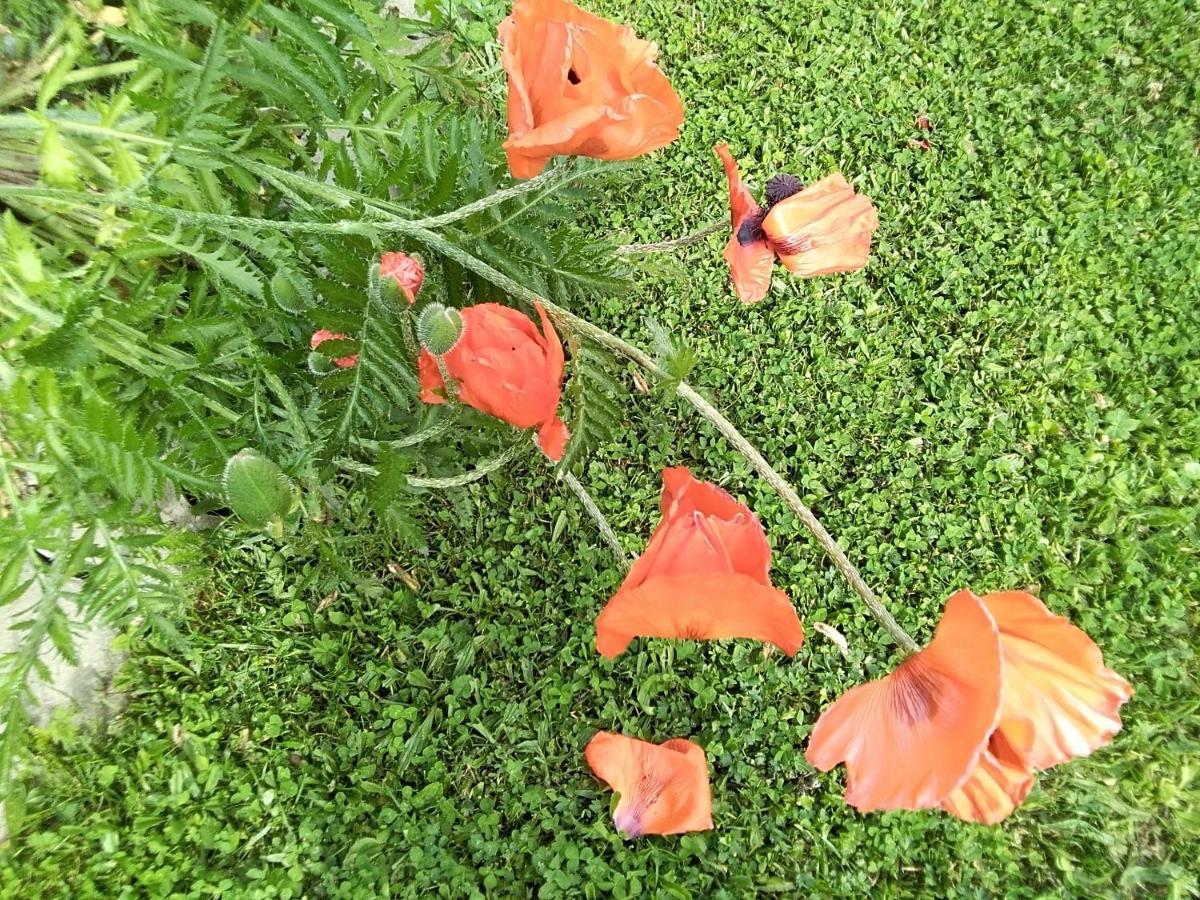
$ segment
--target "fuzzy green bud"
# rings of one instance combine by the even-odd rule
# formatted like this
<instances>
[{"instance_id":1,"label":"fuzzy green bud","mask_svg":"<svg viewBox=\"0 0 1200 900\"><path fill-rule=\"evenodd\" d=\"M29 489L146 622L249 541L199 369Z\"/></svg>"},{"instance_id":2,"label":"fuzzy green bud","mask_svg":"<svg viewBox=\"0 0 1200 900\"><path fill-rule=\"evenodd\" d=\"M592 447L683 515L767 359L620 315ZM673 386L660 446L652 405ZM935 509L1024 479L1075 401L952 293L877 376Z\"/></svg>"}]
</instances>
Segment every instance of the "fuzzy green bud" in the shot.
<instances>
[{"instance_id":1,"label":"fuzzy green bud","mask_svg":"<svg viewBox=\"0 0 1200 900\"><path fill-rule=\"evenodd\" d=\"M423 309L417 323L417 333L422 346L435 356L442 356L452 350L460 340L464 329L462 317L458 310L434 302Z\"/></svg>"}]
</instances>

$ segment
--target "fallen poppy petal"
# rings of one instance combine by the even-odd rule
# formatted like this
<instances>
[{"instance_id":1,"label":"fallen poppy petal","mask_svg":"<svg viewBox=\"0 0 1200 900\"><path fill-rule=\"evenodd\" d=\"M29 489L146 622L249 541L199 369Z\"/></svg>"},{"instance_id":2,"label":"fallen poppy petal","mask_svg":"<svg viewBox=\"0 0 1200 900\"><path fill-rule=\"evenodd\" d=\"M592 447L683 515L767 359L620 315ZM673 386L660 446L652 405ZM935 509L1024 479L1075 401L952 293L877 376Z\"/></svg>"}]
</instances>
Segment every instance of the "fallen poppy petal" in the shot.
<instances>
[{"instance_id":1,"label":"fallen poppy petal","mask_svg":"<svg viewBox=\"0 0 1200 900\"><path fill-rule=\"evenodd\" d=\"M762 217L762 210L740 178L736 163L726 144L721 143L713 147L724 168L728 186L732 234L722 255L729 266L736 293L743 303L753 303L761 301L769 291L775 255L760 229L753 235L752 220Z\"/></svg>"},{"instance_id":2,"label":"fallen poppy petal","mask_svg":"<svg viewBox=\"0 0 1200 900\"><path fill-rule=\"evenodd\" d=\"M903 662L888 676L851 689L823 713L814 728L805 758L823 772L841 763L847 767L845 801L862 811L935 808L964 783L976 765L997 722L1000 707L1001 673L999 642L995 623L979 599L966 590L950 597L931 643Z\"/></svg>"},{"instance_id":3,"label":"fallen poppy petal","mask_svg":"<svg viewBox=\"0 0 1200 900\"><path fill-rule=\"evenodd\" d=\"M596 620L596 649L605 657L614 658L625 650L634 637L678 639L711 639L744 638L771 643L788 655L793 655L803 643L804 631L794 607L783 592L764 585L745 575L729 574L672 575L649 578L639 587L620 590L606 605Z\"/></svg>"},{"instance_id":4,"label":"fallen poppy petal","mask_svg":"<svg viewBox=\"0 0 1200 900\"><path fill-rule=\"evenodd\" d=\"M1100 648L1082 631L1063 617L1051 613L1040 600L1027 592L1011 591L986 594L982 599L998 625L1004 666L1004 720L1014 719L1027 735L1026 762L1035 769L1043 770L1078 757L1085 756L1110 742L1121 727L1120 708L1134 693L1127 681L1104 665Z\"/></svg>"},{"instance_id":5,"label":"fallen poppy petal","mask_svg":"<svg viewBox=\"0 0 1200 900\"><path fill-rule=\"evenodd\" d=\"M658 745L610 732L598 732L588 743L585 755L592 772L620 795L613 819L616 827L630 838L650 834L667 835L712 829L711 795L705 752L697 744L685 739L673 739Z\"/></svg>"},{"instance_id":6,"label":"fallen poppy petal","mask_svg":"<svg viewBox=\"0 0 1200 900\"><path fill-rule=\"evenodd\" d=\"M833 173L775 205L765 217L763 227L771 246L785 267L804 278L855 270L865 265L869 254L872 233L878 226L877 213L869 198L855 192L840 173Z\"/></svg>"},{"instance_id":7,"label":"fallen poppy petal","mask_svg":"<svg viewBox=\"0 0 1200 900\"><path fill-rule=\"evenodd\" d=\"M1035 775L1023 762L1019 755L1007 746L1001 734L997 732L993 735L975 768L964 783L950 794L940 808L965 821L991 825L1001 821L1013 812L1026 797L1034 784Z\"/></svg>"}]
</instances>

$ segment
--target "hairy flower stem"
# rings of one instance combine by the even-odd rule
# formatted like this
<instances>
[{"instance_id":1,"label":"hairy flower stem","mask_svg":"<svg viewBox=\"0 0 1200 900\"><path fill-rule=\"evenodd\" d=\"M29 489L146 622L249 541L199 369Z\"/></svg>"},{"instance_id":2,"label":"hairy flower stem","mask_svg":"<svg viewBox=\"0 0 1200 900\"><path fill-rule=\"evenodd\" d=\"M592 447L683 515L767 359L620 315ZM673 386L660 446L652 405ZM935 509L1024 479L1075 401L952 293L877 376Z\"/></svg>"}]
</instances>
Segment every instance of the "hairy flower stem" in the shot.
<instances>
[{"instance_id":1,"label":"hairy flower stem","mask_svg":"<svg viewBox=\"0 0 1200 900\"><path fill-rule=\"evenodd\" d=\"M624 255L629 255L667 252L699 242L711 235L728 227L725 221L718 221L710 224L697 231L681 237L661 242L651 243L637 243L624 245L617 248L616 253Z\"/></svg>"},{"instance_id":2,"label":"hairy flower stem","mask_svg":"<svg viewBox=\"0 0 1200 900\"><path fill-rule=\"evenodd\" d=\"M479 463L476 467L459 475L440 477L406 476L405 483L412 487L435 489L448 489L462 487L477 481L502 468L526 451L529 446L525 440L519 440L500 453ZM346 471L351 471L370 476L376 476L380 473L377 468L349 458L339 458L333 461Z\"/></svg>"},{"instance_id":3,"label":"hairy flower stem","mask_svg":"<svg viewBox=\"0 0 1200 900\"><path fill-rule=\"evenodd\" d=\"M580 481L571 472L565 472L561 477L575 495L596 524L601 536L612 550L623 571L628 571L632 563L631 559L622 546L615 532L590 494Z\"/></svg>"},{"instance_id":4,"label":"hairy flower stem","mask_svg":"<svg viewBox=\"0 0 1200 900\"><path fill-rule=\"evenodd\" d=\"M897 622L867 584L836 541L803 502L796 491L726 417L686 382L679 382L676 392L719 430L777 492L815 538L877 621L900 647L908 652L915 652L920 647ZM440 235L407 223L396 222L397 229L482 276L508 293L531 303L538 302L559 322L626 357L660 379L669 381L670 377L646 352L543 298Z\"/></svg>"},{"instance_id":5,"label":"hairy flower stem","mask_svg":"<svg viewBox=\"0 0 1200 900\"><path fill-rule=\"evenodd\" d=\"M542 190L547 191L559 189L581 178L600 172L600 167L578 166L563 165L549 170L531 179L517 183L511 187L500 190L443 214L413 221L414 227L437 228L469 217L499 204L531 192Z\"/></svg>"}]
</instances>

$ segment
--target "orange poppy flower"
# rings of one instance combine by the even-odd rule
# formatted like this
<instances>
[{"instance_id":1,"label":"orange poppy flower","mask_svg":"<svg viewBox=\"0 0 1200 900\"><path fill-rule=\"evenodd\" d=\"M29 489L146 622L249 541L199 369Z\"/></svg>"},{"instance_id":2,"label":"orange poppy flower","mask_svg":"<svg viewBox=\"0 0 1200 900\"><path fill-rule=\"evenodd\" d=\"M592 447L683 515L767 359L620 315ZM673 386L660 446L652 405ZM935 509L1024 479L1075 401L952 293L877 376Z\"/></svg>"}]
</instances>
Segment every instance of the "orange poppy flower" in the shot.
<instances>
[{"instance_id":1,"label":"orange poppy flower","mask_svg":"<svg viewBox=\"0 0 1200 900\"><path fill-rule=\"evenodd\" d=\"M613 817L615 826L630 838L650 834L665 835L712 829L711 800L706 757L702 748L687 739L673 739L657 745L615 733L599 732L588 743L584 754L593 773L619 794L619 801Z\"/></svg>"},{"instance_id":2,"label":"orange poppy flower","mask_svg":"<svg viewBox=\"0 0 1200 900\"><path fill-rule=\"evenodd\" d=\"M770 642L791 656L803 643L803 627L786 595L772 586L769 579L770 551L763 528L752 512L718 487L695 479L687 468L663 470L662 520L651 537L645 553L635 562L623 583L596 620L596 648L609 659L622 653L634 637L709 639L740 637Z\"/></svg>"},{"instance_id":3,"label":"orange poppy flower","mask_svg":"<svg viewBox=\"0 0 1200 900\"><path fill-rule=\"evenodd\" d=\"M507 111L510 136L504 144L512 174L517 178L530 178L540 174L551 158L558 155L584 156L607 160L627 160L650 152L676 140L683 117L683 105L656 64L657 46L636 37L633 31L587 12L567 0L515 0L511 15L500 24L498 35L502 48L502 63L508 75Z\"/></svg>"},{"instance_id":4,"label":"orange poppy flower","mask_svg":"<svg viewBox=\"0 0 1200 900\"><path fill-rule=\"evenodd\" d=\"M414 303L422 285L425 273L421 261L402 252L384 252L380 259L380 277L395 284L396 288L401 291L410 305Z\"/></svg>"},{"instance_id":5,"label":"orange poppy flower","mask_svg":"<svg viewBox=\"0 0 1200 900\"><path fill-rule=\"evenodd\" d=\"M569 433L556 412L560 397L564 366L564 351L550 320L541 304L534 304L543 326L540 334L534 323L519 311L495 303L485 303L460 310L463 326L460 339L442 358L447 372L456 381L457 400L520 428L538 427L537 441L544 453L554 461L561 458ZM423 350L419 362L420 400L432 404L445 403L445 386L436 361L429 351Z\"/></svg>"},{"instance_id":6,"label":"orange poppy flower","mask_svg":"<svg viewBox=\"0 0 1200 900\"><path fill-rule=\"evenodd\" d=\"M1127 682L1105 666L1094 642L1064 618L1051 614L1039 600L1026 592L999 592L980 597L966 589L951 596L932 643L883 679L854 688L823 713L814 729L806 758L824 772L845 761L847 769L846 801L862 810L940 808L966 820L990 824L1001 821L1023 801L1034 783L1034 772L1085 754L1109 742L1121 726L1118 710L1133 692Z\"/></svg>"},{"instance_id":7,"label":"orange poppy flower","mask_svg":"<svg viewBox=\"0 0 1200 900\"><path fill-rule=\"evenodd\" d=\"M777 257L789 271L808 277L858 270L867 263L872 233L878 226L876 210L868 197L856 193L840 173L834 173L807 187L792 175L777 175L767 183L767 207L760 207L740 179L737 166L724 142L714 148L724 167L729 187L732 235L724 251L738 297L743 303L755 303L764 298L770 286L772 261Z\"/></svg>"}]
</instances>

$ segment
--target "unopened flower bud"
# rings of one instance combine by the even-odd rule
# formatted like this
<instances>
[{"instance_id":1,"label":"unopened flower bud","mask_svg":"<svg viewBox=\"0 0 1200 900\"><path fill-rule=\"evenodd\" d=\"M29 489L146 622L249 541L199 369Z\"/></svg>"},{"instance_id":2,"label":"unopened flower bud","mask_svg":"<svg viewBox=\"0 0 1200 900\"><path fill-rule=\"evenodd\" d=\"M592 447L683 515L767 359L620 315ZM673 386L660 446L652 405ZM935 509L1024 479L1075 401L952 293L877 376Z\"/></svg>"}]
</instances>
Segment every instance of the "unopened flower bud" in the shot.
<instances>
[{"instance_id":1,"label":"unopened flower bud","mask_svg":"<svg viewBox=\"0 0 1200 900\"><path fill-rule=\"evenodd\" d=\"M428 305L422 310L417 323L417 333L422 346L435 356L439 357L449 352L457 345L463 334L463 319L458 310L438 303Z\"/></svg>"}]
</instances>

